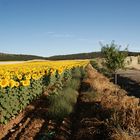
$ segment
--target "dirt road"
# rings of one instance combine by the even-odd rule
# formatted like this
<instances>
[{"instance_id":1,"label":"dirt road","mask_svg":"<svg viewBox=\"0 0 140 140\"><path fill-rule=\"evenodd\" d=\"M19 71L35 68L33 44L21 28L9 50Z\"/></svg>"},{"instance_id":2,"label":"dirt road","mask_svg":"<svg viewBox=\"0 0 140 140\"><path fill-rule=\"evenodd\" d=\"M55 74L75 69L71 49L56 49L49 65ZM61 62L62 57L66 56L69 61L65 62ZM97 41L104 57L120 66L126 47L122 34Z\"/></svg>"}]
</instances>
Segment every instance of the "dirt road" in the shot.
<instances>
[{"instance_id":1,"label":"dirt road","mask_svg":"<svg viewBox=\"0 0 140 140\"><path fill-rule=\"evenodd\" d=\"M127 71L122 70L124 71L119 71L118 81L118 85L119 85L128 92L129 95L133 95L137 97L140 97L140 70L125 70Z\"/></svg>"},{"instance_id":2,"label":"dirt road","mask_svg":"<svg viewBox=\"0 0 140 140\"><path fill-rule=\"evenodd\" d=\"M127 70L125 71L121 71L119 72L120 76L126 77L131 79L132 80L136 81L134 82L140 83L140 70Z\"/></svg>"}]
</instances>

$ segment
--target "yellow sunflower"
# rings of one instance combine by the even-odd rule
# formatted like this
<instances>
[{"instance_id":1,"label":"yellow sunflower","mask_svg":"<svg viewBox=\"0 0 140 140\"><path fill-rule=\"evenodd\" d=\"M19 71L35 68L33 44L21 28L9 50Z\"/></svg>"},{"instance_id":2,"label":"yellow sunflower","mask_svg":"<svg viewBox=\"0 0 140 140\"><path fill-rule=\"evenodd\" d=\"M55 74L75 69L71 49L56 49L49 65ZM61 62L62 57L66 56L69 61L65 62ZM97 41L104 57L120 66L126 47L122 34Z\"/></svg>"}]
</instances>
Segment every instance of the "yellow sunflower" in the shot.
<instances>
[{"instance_id":1,"label":"yellow sunflower","mask_svg":"<svg viewBox=\"0 0 140 140\"><path fill-rule=\"evenodd\" d=\"M12 89L14 87L16 82L15 81L11 79L9 83L9 85Z\"/></svg>"},{"instance_id":2,"label":"yellow sunflower","mask_svg":"<svg viewBox=\"0 0 140 140\"><path fill-rule=\"evenodd\" d=\"M29 86L30 84L30 80L24 80L20 82L23 84L21 85L25 86Z\"/></svg>"},{"instance_id":3,"label":"yellow sunflower","mask_svg":"<svg viewBox=\"0 0 140 140\"><path fill-rule=\"evenodd\" d=\"M0 81L0 85L3 89L4 88L8 86L9 86L9 80L7 79L3 79Z\"/></svg>"}]
</instances>

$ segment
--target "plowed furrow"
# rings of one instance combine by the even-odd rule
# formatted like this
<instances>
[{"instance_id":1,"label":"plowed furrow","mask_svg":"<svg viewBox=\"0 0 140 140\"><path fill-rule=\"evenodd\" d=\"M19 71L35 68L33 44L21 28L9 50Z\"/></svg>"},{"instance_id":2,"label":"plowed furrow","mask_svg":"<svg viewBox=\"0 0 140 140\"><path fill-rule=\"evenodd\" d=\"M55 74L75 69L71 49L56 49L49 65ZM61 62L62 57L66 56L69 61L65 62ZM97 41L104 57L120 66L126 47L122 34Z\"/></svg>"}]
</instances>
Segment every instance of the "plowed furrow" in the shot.
<instances>
[{"instance_id":1,"label":"plowed furrow","mask_svg":"<svg viewBox=\"0 0 140 140\"><path fill-rule=\"evenodd\" d=\"M24 132L20 133L21 134L17 137L16 138L16 139L25 140L33 140L34 138L37 134L37 132L38 134L40 130L43 125L43 122L44 124L45 120L41 118L34 118L31 122L29 126L24 129Z\"/></svg>"}]
</instances>

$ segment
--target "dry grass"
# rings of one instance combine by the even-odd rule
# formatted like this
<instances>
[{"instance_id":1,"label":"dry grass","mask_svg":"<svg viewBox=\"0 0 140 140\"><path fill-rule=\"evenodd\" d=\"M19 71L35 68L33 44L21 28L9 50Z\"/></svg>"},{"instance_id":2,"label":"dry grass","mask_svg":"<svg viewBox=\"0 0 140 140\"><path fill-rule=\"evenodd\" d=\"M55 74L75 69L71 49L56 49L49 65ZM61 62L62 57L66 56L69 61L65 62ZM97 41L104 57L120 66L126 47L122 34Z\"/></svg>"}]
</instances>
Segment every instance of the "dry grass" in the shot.
<instances>
[{"instance_id":1,"label":"dry grass","mask_svg":"<svg viewBox=\"0 0 140 140\"><path fill-rule=\"evenodd\" d=\"M124 131L121 129L114 129L114 133L111 135L111 139L114 140L139 140L140 138L140 137L136 136L133 136L129 134L129 132Z\"/></svg>"},{"instance_id":2,"label":"dry grass","mask_svg":"<svg viewBox=\"0 0 140 140\"><path fill-rule=\"evenodd\" d=\"M115 128L113 129L115 130L113 135L111 136L113 140L136 140L140 139L140 99L132 96L131 97L127 96L127 92L121 89L120 88L120 87L115 85L109 81L109 79L105 77L94 69L93 69L91 65L90 65L87 67L88 77L85 81L86 82L98 93L100 93L100 104L105 108L109 109L113 109L114 111L111 116L112 117L108 120L108 124ZM122 129L121 131L117 128L117 124Z\"/></svg>"}]
</instances>

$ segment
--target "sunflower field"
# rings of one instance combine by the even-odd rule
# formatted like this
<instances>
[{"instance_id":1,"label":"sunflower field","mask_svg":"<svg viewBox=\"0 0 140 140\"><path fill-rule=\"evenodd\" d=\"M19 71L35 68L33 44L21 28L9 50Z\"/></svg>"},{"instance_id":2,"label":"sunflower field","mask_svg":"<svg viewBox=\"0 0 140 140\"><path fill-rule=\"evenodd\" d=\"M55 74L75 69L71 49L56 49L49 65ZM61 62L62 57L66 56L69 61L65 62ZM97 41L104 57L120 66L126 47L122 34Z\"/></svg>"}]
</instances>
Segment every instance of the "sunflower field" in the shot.
<instances>
[{"instance_id":1,"label":"sunflower field","mask_svg":"<svg viewBox=\"0 0 140 140\"><path fill-rule=\"evenodd\" d=\"M64 83L69 79L71 78L71 71L74 69L84 69L84 67L90 62L87 60L79 60L71 61L67 60L65 61L45 61L37 62L39 61L34 62L30 62L15 64L0 65L0 123L3 124L7 123L11 118L15 118L15 116L19 114L29 103L42 95L45 89L49 87L54 87L57 85L60 89ZM54 88L49 92L52 93L57 93L57 92L56 88Z\"/></svg>"}]
</instances>

